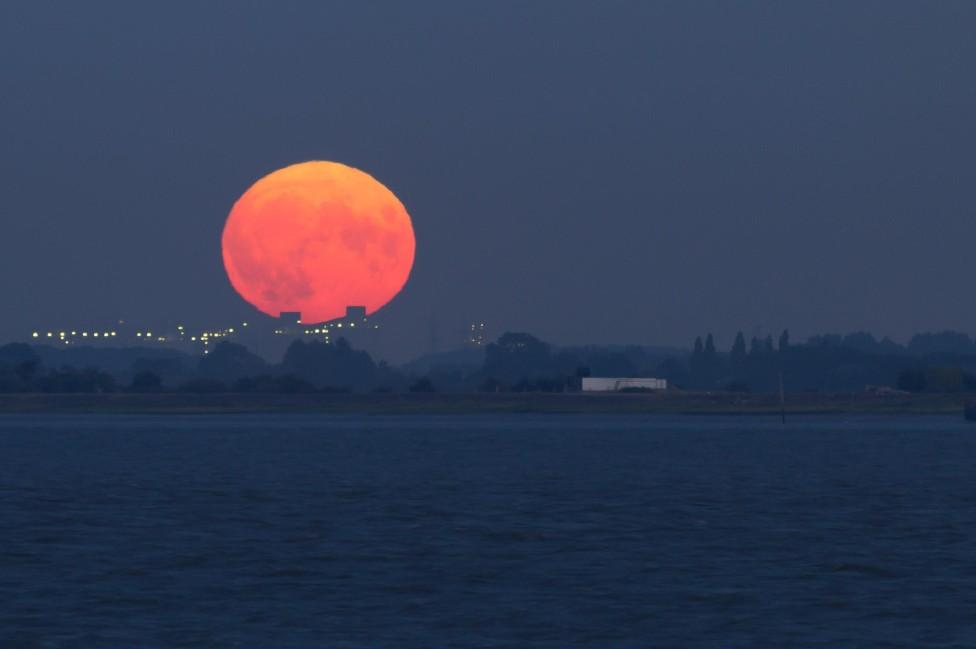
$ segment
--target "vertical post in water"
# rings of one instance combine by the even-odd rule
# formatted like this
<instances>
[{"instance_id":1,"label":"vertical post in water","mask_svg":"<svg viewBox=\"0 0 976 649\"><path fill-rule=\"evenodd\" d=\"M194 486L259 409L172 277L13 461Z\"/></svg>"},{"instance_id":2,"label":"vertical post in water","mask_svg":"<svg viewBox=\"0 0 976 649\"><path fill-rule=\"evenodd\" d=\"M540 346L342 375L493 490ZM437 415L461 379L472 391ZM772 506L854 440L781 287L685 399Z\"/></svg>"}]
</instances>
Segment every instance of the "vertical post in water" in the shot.
<instances>
[{"instance_id":1,"label":"vertical post in water","mask_svg":"<svg viewBox=\"0 0 976 649\"><path fill-rule=\"evenodd\" d=\"M783 373L780 369L779 376L779 395L780 399L781 419L783 425L785 425L785 397L784 386Z\"/></svg>"}]
</instances>

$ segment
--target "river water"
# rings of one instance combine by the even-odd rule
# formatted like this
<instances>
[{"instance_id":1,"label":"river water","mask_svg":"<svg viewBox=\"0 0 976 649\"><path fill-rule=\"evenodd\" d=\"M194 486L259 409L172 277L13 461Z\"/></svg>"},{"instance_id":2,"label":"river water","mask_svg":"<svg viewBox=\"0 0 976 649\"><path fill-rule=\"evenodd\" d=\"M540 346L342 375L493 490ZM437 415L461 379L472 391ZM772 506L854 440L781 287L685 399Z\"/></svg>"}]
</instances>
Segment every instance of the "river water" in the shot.
<instances>
[{"instance_id":1,"label":"river water","mask_svg":"<svg viewBox=\"0 0 976 649\"><path fill-rule=\"evenodd\" d=\"M127 647L390 648L419 647L975 647L976 632L976 426L948 417L865 418L813 417L780 422L759 417L565 416L327 417L329 416L0 416L0 646L4 649Z\"/></svg>"}]
</instances>

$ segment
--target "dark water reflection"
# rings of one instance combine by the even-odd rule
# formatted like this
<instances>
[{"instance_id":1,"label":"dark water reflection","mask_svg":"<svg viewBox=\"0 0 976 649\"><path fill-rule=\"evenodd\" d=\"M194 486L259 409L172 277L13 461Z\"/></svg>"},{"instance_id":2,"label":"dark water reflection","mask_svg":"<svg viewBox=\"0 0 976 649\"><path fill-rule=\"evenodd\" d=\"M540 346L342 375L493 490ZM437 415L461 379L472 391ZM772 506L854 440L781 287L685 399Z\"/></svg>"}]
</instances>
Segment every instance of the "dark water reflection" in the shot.
<instances>
[{"instance_id":1,"label":"dark water reflection","mask_svg":"<svg viewBox=\"0 0 976 649\"><path fill-rule=\"evenodd\" d=\"M786 429L765 419L553 416L457 417L14 417L0 418L0 647L589 647L976 647L976 428L950 418L857 419L813 418L792 421Z\"/></svg>"}]
</instances>

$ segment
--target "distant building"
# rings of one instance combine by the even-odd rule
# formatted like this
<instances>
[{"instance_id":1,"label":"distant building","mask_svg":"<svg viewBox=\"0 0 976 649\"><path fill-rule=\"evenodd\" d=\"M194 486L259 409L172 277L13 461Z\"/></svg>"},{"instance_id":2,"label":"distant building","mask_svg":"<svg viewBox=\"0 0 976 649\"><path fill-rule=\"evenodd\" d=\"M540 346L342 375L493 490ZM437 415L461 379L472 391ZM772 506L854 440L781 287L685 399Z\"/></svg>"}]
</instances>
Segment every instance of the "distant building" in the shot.
<instances>
[{"instance_id":1,"label":"distant building","mask_svg":"<svg viewBox=\"0 0 976 649\"><path fill-rule=\"evenodd\" d=\"M374 332L378 329L378 325L370 323L365 306L347 306L345 315L328 321L314 324L304 322L291 333L295 334L302 333L305 337L310 337L327 342L331 342L339 337L350 338L354 336L357 343L362 342L362 334L366 332Z\"/></svg>"},{"instance_id":2,"label":"distant building","mask_svg":"<svg viewBox=\"0 0 976 649\"><path fill-rule=\"evenodd\" d=\"M467 335L466 342L469 346L476 347L482 347L487 341L487 332L485 322L480 322L478 323L471 323Z\"/></svg>"},{"instance_id":3,"label":"distant building","mask_svg":"<svg viewBox=\"0 0 976 649\"><path fill-rule=\"evenodd\" d=\"M301 312L282 311L279 315L278 322L276 323L275 332L276 335L295 335L298 331L302 324L301 316Z\"/></svg>"},{"instance_id":4,"label":"distant building","mask_svg":"<svg viewBox=\"0 0 976 649\"><path fill-rule=\"evenodd\" d=\"M667 389L667 380L656 378L620 378L598 377L582 377L582 392L617 392L627 390L643 390L658 391Z\"/></svg>"},{"instance_id":5,"label":"distant building","mask_svg":"<svg viewBox=\"0 0 976 649\"><path fill-rule=\"evenodd\" d=\"M367 314L366 306L347 306L346 311L345 320L354 321L365 321Z\"/></svg>"},{"instance_id":6,"label":"distant building","mask_svg":"<svg viewBox=\"0 0 976 649\"><path fill-rule=\"evenodd\" d=\"M301 312L281 312L279 316L279 320L282 325L287 326L292 326L297 324L301 324Z\"/></svg>"}]
</instances>

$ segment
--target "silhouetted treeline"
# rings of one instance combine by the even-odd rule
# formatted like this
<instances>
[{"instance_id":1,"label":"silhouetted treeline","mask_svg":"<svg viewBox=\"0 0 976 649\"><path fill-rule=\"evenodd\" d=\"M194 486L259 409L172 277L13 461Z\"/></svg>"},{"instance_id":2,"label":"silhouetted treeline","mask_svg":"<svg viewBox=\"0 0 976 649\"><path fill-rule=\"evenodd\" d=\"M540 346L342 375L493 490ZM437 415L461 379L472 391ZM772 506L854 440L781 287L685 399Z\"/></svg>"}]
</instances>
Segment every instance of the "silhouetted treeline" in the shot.
<instances>
[{"instance_id":1,"label":"silhouetted treeline","mask_svg":"<svg viewBox=\"0 0 976 649\"><path fill-rule=\"evenodd\" d=\"M81 369L65 364L48 367L41 360L58 362L61 351L18 344L0 346L0 392L96 393L107 392L153 393L157 392L212 393L230 392L259 393L346 392L381 391L385 392L428 391L435 389L428 379L418 384L418 378L398 371L383 362L377 363L365 352L352 349L344 339L332 344L296 341L288 349L280 364L270 364L241 345L229 342L218 343L207 355L198 358L172 351L163 355L142 349L77 349L63 355L69 359L83 359L93 365ZM115 372L95 368L102 351ZM125 369L119 371L120 359L127 357L130 361Z\"/></svg>"},{"instance_id":2,"label":"silhouetted treeline","mask_svg":"<svg viewBox=\"0 0 976 649\"><path fill-rule=\"evenodd\" d=\"M30 346L23 344L10 344L0 348L0 392L91 393L116 391L118 386L115 377L109 373L95 368L76 369L71 367L47 368L42 366L38 355Z\"/></svg>"},{"instance_id":3,"label":"silhouetted treeline","mask_svg":"<svg viewBox=\"0 0 976 649\"><path fill-rule=\"evenodd\" d=\"M906 346L862 332L845 335L830 334L811 337L805 343L794 343L786 330L777 335L747 336L738 332L728 349L720 349L711 333L694 339L691 352L669 352L635 346L614 348L602 347L554 348L526 333L507 333L486 348L483 366L465 371L457 367L441 371L433 366L428 372L435 384L487 391L570 391L579 389L580 379L586 376L632 377L649 376L668 379L670 385L677 389L755 392L775 392L781 379L787 391L846 392L881 389L943 392L976 389L976 342L964 333L952 332L918 334Z\"/></svg>"},{"instance_id":4,"label":"silhouetted treeline","mask_svg":"<svg viewBox=\"0 0 976 649\"><path fill-rule=\"evenodd\" d=\"M270 363L236 343L220 342L201 358L171 350L78 348L67 350L16 343L0 347L0 392L97 393L117 392L252 393L374 392L379 393L577 391L584 376L665 378L676 389L764 392L777 391L781 379L788 391L852 392L867 389L944 392L976 390L976 342L963 332L921 333L903 345L862 332L845 335L825 334L795 344L786 330L778 335L752 336L737 334L728 348L721 348L710 333L693 340L690 352L637 346L599 346L555 347L527 333L507 333L483 349L428 356L398 369L373 359L367 352L353 349L344 339L333 343L295 341L279 363Z\"/></svg>"},{"instance_id":5,"label":"silhouetted treeline","mask_svg":"<svg viewBox=\"0 0 976 649\"><path fill-rule=\"evenodd\" d=\"M804 344L792 344L788 330L777 336L751 337L748 343L740 331L727 353L716 350L709 335L703 344L696 340L694 350L684 362L674 359L658 369L659 374L678 386L699 390L716 390L770 392L777 390L781 376L786 390L795 391L845 392L887 388L911 391L959 391L976 388L976 344L968 335L956 332L927 333L914 336L907 345L900 345L887 338L879 340L866 331L845 335L829 334L810 337Z\"/></svg>"}]
</instances>

